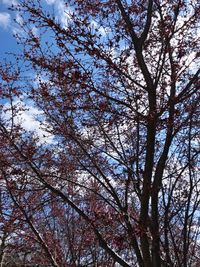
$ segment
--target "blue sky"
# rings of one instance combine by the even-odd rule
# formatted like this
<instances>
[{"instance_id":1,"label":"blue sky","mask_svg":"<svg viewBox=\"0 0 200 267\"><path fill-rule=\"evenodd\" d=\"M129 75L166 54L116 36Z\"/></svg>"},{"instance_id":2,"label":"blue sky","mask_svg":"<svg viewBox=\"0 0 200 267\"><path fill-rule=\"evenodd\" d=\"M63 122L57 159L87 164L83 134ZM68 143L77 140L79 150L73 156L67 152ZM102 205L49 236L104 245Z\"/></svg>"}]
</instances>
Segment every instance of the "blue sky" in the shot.
<instances>
[{"instance_id":1,"label":"blue sky","mask_svg":"<svg viewBox=\"0 0 200 267\"><path fill-rule=\"evenodd\" d=\"M12 0L0 0L0 57L1 59L7 56L4 54L7 52L13 52L18 50L19 48L16 43L16 41L14 37L13 36L14 26L15 28L13 21L13 15L8 9L9 2L10 3L12 3Z\"/></svg>"},{"instance_id":2,"label":"blue sky","mask_svg":"<svg viewBox=\"0 0 200 267\"><path fill-rule=\"evenodd\" d=\"M18 12L12 12L8 10L9 5L18 3L17 2L17 0L0 0L0 59L4 58L6 52L17 52L20 48L17 44L17 43L13 35L14 32L18 32L20 31L20 27L15 23L14 23L13 19L15 19L19 21L21 18ZM44 0L42 1L41 1L45 6L47 10L51 10L53 9L56 13L56 14L63 25L64 26L66 26L68 18L66 11L66 7L63 0Z\"/></svg>"},{"instance_id":3,"label":"blue sky","mask_svg":"<svg viewBox=\"0 0 200 267\"><path fill-rule=\"evenodd\" d=\"M17 3L17 0L0 0L0 62L4 62L5 57L9 61L15 62L15 58L5 53L16 53L20 52L20 45L18 45L16 40L13 34L15 33L24 34L21 30L19 25L17 25L14 21L15 18L18 22L20 24L23 20L19 13L8 10L9 5L13 3ZM40 129L40 124L35 117L41 115L41 111L34 106L30 102L26 103L25 97L23 100L15 99L14 103L18 105L18 106L22 106L26 108L26 110L18 114L18 115L15 119L17 124L20 123L25 130L33 132L38 136L41 143L45 142L49 144L53 142L53 137L45 132L44 130ZM67 19L65 12L65 8L63 0L44 0L43 2L47 9L51 9L55 8L56 12L64 26ZM4 114L4 118L9 119L10 115L9 111ZM9 102L4 102L6 109L9 105Z\"/></svg>"}]
</instances>

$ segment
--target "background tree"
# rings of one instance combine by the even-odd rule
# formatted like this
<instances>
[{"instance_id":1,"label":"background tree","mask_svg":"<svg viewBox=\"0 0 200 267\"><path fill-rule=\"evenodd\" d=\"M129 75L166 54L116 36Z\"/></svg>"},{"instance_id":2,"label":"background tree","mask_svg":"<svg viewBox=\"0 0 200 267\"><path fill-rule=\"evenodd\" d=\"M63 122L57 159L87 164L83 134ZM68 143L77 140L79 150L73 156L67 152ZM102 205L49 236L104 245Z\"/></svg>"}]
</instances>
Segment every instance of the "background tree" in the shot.
<instances>
[{"instance_id":1,"label":"background tree","mask_svg":"<svg viewBox=\"0 0 200 267\"><path fill-rule=\"evenodd\" d=\"M23 55L17 60L24 60L28 70L32 70L30 77L23 84L9 69L1 68L2 88L7 91L1 95L9 102L6 120L3 113L0 126L1 136L5 141L1 148L6 154L6 160L10 165L1 170L3 177L6 181L12 199L14 203L24 215L29 227L34 231L30 223L30 216L40 217L42 207L36 213L28 207L43 203L42 196L50 196L55 198L61 218L65 218L73 210L71 218L80 218L91 233L90 244L99 244L96 263L102 266L117 263L122 266L156 267L161 266L199 266L199 179L198 175L199 157L199 93L199 68L199 6L198 1L120 1L69 1L64 4L65 16L60 19L44 5L43 1L30 1L22 1L13 9L20 13L23 19L22 27L25 33L17 38L24 46ZM52 137L51 142L46 142L34 133L27 132L15 121L20 111L19 102L12 103L14 98L20 97L19 92L38 108L38 119L44 132ZM41 245L49 257L53 266L66 266L67 262L60 262L51 256L51 246L45 237ZM50 207L44 207L41 217L46 222L46 213ZM50 230L54 222L59 223L51 213ZM12 170L22 171L13 180ZM99 262L103 253L107 263ZM73 264L78 267L81 262L77 258ZM35 198L35 190L39 190L39 198ZM13 90L14 80L18 87ZM47 232L48 226L45 222L44 227ZM50 231L52 241L54 231Z\"/></svg>"}]
</instances>

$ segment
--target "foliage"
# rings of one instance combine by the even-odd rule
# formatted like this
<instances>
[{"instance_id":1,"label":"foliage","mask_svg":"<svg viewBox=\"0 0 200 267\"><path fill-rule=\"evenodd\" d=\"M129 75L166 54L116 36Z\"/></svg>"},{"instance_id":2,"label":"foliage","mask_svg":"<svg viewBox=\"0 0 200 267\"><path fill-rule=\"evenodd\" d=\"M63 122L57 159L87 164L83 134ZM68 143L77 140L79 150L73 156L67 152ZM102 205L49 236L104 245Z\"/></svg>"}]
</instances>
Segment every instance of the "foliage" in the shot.
<instances>
[{"instance_id":1,"label":"foliage","mask_svg":"<svg viewBox=\"0 0 200 267\"><path fill-rule=\"evenodd\" d=\"M125 266L154 267L165 266L194 267L200 265L199 220L199 209L200 199L198 170L199 166L199 68L199 3L195 0L188 1L158 0L141 1L101 0L90 1L68 0L64 6L66 10L64 19L59 18L39 0L27 0L12 8L21 14L23 34L17 36L19 42L23 47L23 54L16 59L17 62L24 62L26 67L14 69L10 64L1 64L1 93L3 110L0 123L1 182L9 197L9 205L14 205L21 231L21 239L14 237L12 242L21 252L27 249L31 254L28 258L38 264L57 266ZM17 119L20 113L27 112L22 100L38 108L38 118L43 134L51 137L50 141L38 135L23 128Z\"/></svg>"}]
</instances>

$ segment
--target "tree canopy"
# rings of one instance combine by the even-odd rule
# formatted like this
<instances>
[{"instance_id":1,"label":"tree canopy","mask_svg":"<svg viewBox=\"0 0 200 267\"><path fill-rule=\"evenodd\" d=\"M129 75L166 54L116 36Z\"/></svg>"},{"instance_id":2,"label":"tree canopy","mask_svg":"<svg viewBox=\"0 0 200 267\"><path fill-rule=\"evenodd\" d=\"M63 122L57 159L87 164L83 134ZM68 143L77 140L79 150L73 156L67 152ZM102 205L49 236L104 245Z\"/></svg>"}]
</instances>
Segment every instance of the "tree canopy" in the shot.
<instances>
[{"instance_id":1,"label":"tree canopy","mask_svg":"<svg viewBox=\"0 0 200 267\"><path fill-rule=\"evenodd\" d=\"M21 0L10 8L21 17L17 20L20 30L16 35L17 40L22 49L20 54L14 56L14 62L2 61L0 68L0 103L1 107L0 128L0 161L1 191L0 206L2 259L4 253L17 253L24 262L56 267L82 266L167 267L196 267L200 265L200 218L199 133L199 49L200 3L196 0L151 0L147 1L109 0L71 0L63 1ZM35 118L27 117L31 110ZM56 5L62 13L56 13Z\"/></svg>"}]
</instances>

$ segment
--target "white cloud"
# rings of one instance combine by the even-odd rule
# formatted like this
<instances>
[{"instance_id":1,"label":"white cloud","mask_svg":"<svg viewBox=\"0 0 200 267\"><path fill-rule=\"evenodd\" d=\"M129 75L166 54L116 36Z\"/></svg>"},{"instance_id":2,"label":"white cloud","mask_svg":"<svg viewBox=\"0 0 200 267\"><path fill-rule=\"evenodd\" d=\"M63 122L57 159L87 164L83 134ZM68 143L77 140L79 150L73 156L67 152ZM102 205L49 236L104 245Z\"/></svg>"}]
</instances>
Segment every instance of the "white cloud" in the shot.
<instances>
[{"instance_id":1,"label":"white cloud","mask_svg":"<svg viewBox=\"0 0 200 267\"><path fill-rule=\"evenodd\" d=\"M9 26L11 19L10 14L6 12L2 12L1 14L0 12L0 26L4 27L2 28L7 28Z\"/></svg>"},{"instance_id":2,"label":"white cloud","mask_svg":"<svg viewBox=\"0 0 200 267\"><path fill-rule=\"evenodd\" d=\"M16 5L19 3L15 0L2 0L2 3L6 5Z\"/></svg>"},{"instance_id":3,"label":"white cloud","mask_svg":"<svg viewBox=\"0 0 200 267\"><path fill-rule=\"evenodd\" d=\"M90 24L91 29L97 30L95 29L97 29L99 33L103 36L106 36L110 31L111 33L111 29L108 27L103 27L99 25L96 21L92 20Z\"/></svg>"},{"instance_id":4,"label":"white cloud","mask_svg":"<svg viewBox=\"0 0 200 267\"><path fill-rule=\"evenodd\" d=\"M16 21L19 25L23 25L23 21L24 22L22 17L17 11L16 16Z\"/></svg>"},{"instance_id":5,"label":"white cloud","mask_svg":"<svg viewBox=\"0 0 200 267\"><path fill-rule=\"evenodd\" d=\"M25 31L24 30L23 25L24 21L22 16L17 12L16 15L16 21L18 24L19 25L13 24L11 25L12 33L18 37L18 36L20 37L24 37L26 38L27 36ZM34 26L32 26L31 29L32 33L34 36L38 36L38 28L37 28Z\"/></svg>"},{"instance_id":6,"label":"white cloud","mask_svg":"<svg viewBox=\"0 0 200 267\"><path fill-rule=\"evenodd\" d=\"M21 112L18 117L18 121L26 131L29 131L34 133L39 137L40 143L45 143L43 142L49 143L49 144L53 142L53 136L49 134L42 129L41 128L40 122L36 120L36 117L42 115L42 112L40 111L36 108L32 106L31 105L27 111Z\"/></svg>"},{"instance_id":7,"label":"white cloud","mask_svg":"<svg viewBox=\"0 0 200 267\"><path fill-rule=\"evenodd\" d=\"M72 10L69 9L71 8L66 8L66 6L64 2L62 1L58 1L57 4L57 8L59 17L61 22L63 26L63 27L67 27L69 23L69 20L72 18L70 18L72 14Z\"/></svg>"},{"instance_id":8,"label":"white cloud","mask_svg":"<svg viewBox=\"0 0 200 267\"><path fill-rule=\"evenodd\" d=\"M23 29L22 25L23 27L23 21L24 23L22 16L17 12L16 11L16 15L15 17L16 21L18 24L19 25L13 24L11 25L11 29L13 34L17 36L23 36L24 32Z\"/></svg>"},{"instance_id":9,"label":"white cloud","mask_svg":"<svg viewBox=\"0 0 200 267\"><path fill-rule=\"evenodd\" d=\"M43 115L42 111L33 106L32 106L31 102L26 104L20 101L14 101L13 105L18 108L22 110L22 111L17 112L19 113L14 117L14 124L17 125L21 125L24 130L30 132L34 133L39 139L39 144L45 143L52 144L53 142L53 135L49 134L44 128L45 122L43 123L43 127L41 127L41 125L37 118L43 116ZM9 121L11 118L11 113L10 106L7 102L7 104L5 104L2 112L2 116L5 120ZM46 128L49 128L48 124L47 126L46 124Z\"/></svg>"},{"instance_id":10,"label":"white cloud","mask_svg":"<svg viewBox=\"0 0 200 267\"><path fill-rule=\"evenodd\" d=\"M54 5L55 7L57 18L61 22L63 27L67 27L70 19L71 13L72 15L72 10L68 7L66 7L66 5L63 0L45 0L48 5Z\"/></svg>"},{"instance_id":11,"label":"white cloud","mask_svg":"<svg viewBox=\"0 0 200 267\"><path fill-rule=\"evenodd\" d=\"M55 0L46 0L46 3L49 5L51 5L55 3L57 1Z\"/></svg>"}]
</instances>

